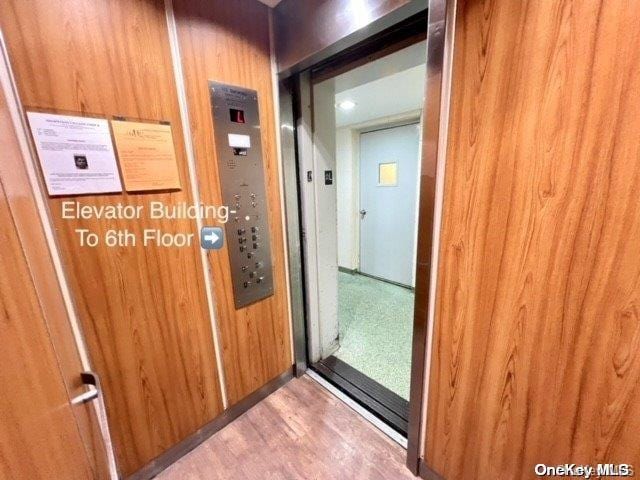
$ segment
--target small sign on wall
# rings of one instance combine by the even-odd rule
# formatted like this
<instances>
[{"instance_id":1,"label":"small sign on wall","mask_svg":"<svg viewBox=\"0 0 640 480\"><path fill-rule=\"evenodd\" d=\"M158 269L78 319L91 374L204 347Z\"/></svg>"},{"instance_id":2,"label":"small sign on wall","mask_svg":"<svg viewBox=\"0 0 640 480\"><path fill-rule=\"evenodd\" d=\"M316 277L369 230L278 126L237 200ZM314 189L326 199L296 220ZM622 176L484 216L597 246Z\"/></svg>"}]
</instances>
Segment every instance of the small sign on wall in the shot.
<instances>
[{"instance_id":1,"label":"small sign on wall","mask_svg":"<svg viewBox=\"0 0 640 480\"><path fill-rule=\"evenodd\" d=\"M111 121L114 138L126 191L139 191L180 189L181 187L172 134L171 126L164 124L146 123L118 120Z\"/></svg>"},{"instance_id":2,"label":"small sign on wall","mask_svg":"<svg viewBox=\"0 0 640 480\"><path fill-rule=\"evenodd\" d=\"M36 112L27 112L27 117L29 122L48 192L51 195L71 195L121 192L122 188L107 119Z\"/></svg>"},{"instance_id":3,"label":"small sign on wall","mask_svg":"<svg viewBox=\"0 0 640 480\"><path fill-rule=\"evenodd\" d=\"M397 186L398 177L397 174L397 162L390 162L388 163L380 163L379 165L378 186Z\"/></svg>"}]
</instances>

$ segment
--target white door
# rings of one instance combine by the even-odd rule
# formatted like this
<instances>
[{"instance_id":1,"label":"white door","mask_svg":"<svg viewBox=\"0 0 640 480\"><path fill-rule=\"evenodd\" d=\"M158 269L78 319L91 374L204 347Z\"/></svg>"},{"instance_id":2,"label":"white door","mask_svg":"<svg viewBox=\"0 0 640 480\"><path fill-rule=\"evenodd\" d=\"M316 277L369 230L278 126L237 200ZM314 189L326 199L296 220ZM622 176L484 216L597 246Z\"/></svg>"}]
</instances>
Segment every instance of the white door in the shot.
<instances>
[{"instance_id":1,"label":"white door","mask_svg":"<svg viewBox=\"0 0 640 480\"><path fill-rule=\"evenodd\" d=\"M420 131L418 123L362 133L360 137L360 263L359 270L365 274L409 286L413 286L416 225L417 191L419 168Z\"/></svg>"}]
</instances>

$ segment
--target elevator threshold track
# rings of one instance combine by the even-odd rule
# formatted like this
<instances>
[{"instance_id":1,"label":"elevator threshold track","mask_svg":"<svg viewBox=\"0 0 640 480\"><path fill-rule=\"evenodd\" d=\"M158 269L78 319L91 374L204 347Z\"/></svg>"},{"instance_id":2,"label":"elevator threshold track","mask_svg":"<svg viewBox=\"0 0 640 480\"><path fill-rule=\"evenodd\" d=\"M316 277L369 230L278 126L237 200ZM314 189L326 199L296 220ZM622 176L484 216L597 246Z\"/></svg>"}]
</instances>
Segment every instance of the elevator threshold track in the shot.
<instances>
[{"instance_id":1,"label":"elevator threshold track","mask_svg":"<svg viewBox=\"0 0 640 480\"><path fill-rule=\"evenodd\" d=\"M333 356L329 357L313 364L312 368L324 377L339 389L352 398L388 425L403 435L407 436L409 409L409 402L387 388L376 382L343 361Z\"/></svg>"}]
</instances>

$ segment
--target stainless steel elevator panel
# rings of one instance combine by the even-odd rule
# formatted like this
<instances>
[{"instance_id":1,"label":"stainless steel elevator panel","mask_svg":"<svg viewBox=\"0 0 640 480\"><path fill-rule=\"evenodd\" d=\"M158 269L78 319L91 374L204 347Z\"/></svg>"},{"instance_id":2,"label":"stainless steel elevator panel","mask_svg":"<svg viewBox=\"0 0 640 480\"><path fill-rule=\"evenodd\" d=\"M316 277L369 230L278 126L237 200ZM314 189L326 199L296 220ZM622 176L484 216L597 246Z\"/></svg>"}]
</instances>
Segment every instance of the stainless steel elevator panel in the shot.
<instances>
[{"instance_id":1,"label":"stainless steel elevator panel","mask_svg":"<svg viewBox=\"0 0 640 480\"><path fill-rule=\"evenodd\" d=\"M214 126L215 143L223 204L227 205L230 211L229 220L225 226L234 294L235 306L238 309L272 295L274 291L273 273L265 180L265 168L261 147L261 135L257 91L211 81L209 86Z\"/></svg>"}]
</instances>

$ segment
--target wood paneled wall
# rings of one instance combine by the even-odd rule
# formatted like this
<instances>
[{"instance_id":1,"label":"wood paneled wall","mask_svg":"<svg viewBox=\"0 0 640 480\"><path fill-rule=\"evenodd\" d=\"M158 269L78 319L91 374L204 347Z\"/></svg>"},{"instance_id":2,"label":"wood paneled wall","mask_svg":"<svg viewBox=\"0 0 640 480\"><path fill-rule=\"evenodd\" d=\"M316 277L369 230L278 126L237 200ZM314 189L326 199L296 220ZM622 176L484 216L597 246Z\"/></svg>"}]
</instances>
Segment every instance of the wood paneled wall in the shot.
<instances>
[{"instance_id":1,"label":"wood paneled wall","mask_svg":"<svg viewBox=\"0 0 640 480\"><path fill-rule=\"evenodd\" d=\"M111 248L102 245L92 249L80 248L75 228L86 228L102 233L111 228L126 228L140 236L143 228L157 228L170 232L196 232L195 220L61 220L59 199L49 199L49 205L68 279L94 367L102 377L110 423L120 469L125 475L133 472L217 416L223 411L198 244L188 248L137 247ZM131 205L146 205L154 199L168 203L192 202L163 1L159 0L69 0L54 2L47 0L7 0L0 3L0 17L22 100L26 109L33 108L101 115L114 115L171 122L183 190L174 193L101 195L78 198L83 204L101 206L121 202Z\"/></svg>"},{"instance_id":2,"label":"wood paneled wall","mask_svg":"<svg viewBox=\"0 0 640 480\"><path fill-rule=\"evenodd\" d=\"M88 456L76 424L54 348L49 337L44 317L11 213L7 195L0 180L0 220L3 226L0 235L3 247L3 254L0 258L0 330L3 344L2 351L3 358L0 364L0 386L2 390L0 397L0 417L2 424L0 435L0 478L92 478L93 474Z\"/></svg>"},{"instance_id":3,"label":"wood paneled wall","mask_svg":"<svg viewBox=\"0 0 640 480\"><path fill-rule=\"evenodd\" d=\"M196 233L195 220L62 220L60 206L63 199L49 199L49 207L66 274L94 367L101 376L119 467L124 475L131 474L220 414L223 409L199 244L191 248L129 247L80 247L75 229L83 227L102 234L110 229L127 228L139 236L144 228L157 228L169 232ZM87 205L144 205L160 200L168 204L193 203L170 49L169 35L163 0L113 0L98 3L92 0L9 0L0 2L0 21L25 109L171 121L183 190L171 192L85 196L76 199ZM259 93L263 152L267 169L267 185L274 266L275 296L238 311L234 308L227 250L208 253L214 292L229 407L292 367L286 288L271 68L268 8L255 0L203 1L174 1L192 125L190 131L195 147L201 202L218 205L221 198L213 144L213 129L207 80L217 80L256 89Z\"/></svg>"},{"instance_id":4,"label":"wood paneled wall","mask_svg":"<svg viewBox=\"0 0 640 480\"><path fill-rule=\"evenodd\" d=\"M0 167L0 237L2 248L0 259L0 337L2 342L0 370L0 478L83 478L108 479L108 472L105 452L92 404L71 405L69 398L83 392L86 387L81 386L80 377L82 366L52 262L26 169L4 95L0 91L0 144L2 148Z\"/></svg>"},{"instance_id":5,"label":"wood paneled wall","mask_svg":"<svg viewBox=\"0 0 640 480\"><path fill-rule=\"evenodd\" d=\"M274 104L270 52L268 8L254 0L173 0L186 85L201 199L205 203L220 204L221 194L217 165L208 81L213 80L253 89L258 92L264 163L266 167L266 186L274 271L275 295L241 310L235 310L233 299L227 250L210 251L208 255L214 287L220 329L228 399L231 406L292 366L284 259L284 246L275 133Z\"/></svg>"},{"instance_id":6,"label":"wood paneled wall","mask_svg":"<svg viewBox=\"0 0 640 480\"><path fill-rule=\"evenodd\" d=\"M637 207L640 177L640 4L634 1L524 2L505 0L458 0L451 107L435 330L427 420L426 464L448 479L534 478L534 464L614 462L640 464L640 211Z\"/></svg>"}]
</instances>

